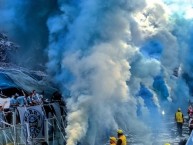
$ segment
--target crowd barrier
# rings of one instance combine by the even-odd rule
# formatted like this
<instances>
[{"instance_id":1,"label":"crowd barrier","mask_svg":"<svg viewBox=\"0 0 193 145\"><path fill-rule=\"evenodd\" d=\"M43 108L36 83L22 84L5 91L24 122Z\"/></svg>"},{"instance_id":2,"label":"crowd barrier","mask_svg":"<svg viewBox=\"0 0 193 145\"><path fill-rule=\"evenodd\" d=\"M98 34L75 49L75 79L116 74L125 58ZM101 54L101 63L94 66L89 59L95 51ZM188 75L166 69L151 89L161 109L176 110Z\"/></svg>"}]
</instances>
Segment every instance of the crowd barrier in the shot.
<instances>
[{"instance_id":1,"label":"crowd barrier","mask_svg":"<svg viewBox=\"0 0 193 145\"><path fill-rule=\"evenodd\" d=\"M1 139L0 145L5 145L9 144L16 145L22 144L25 145L31 144L29 145L42 144L42 142L47 145L47 144L51 145L60 144L64 144L65 140L65 128L67 123L66 120L66 110L62 111L59 104L57 103L48 103L50 104L32 106L26 107L17 107L17 109L16 110L11 112L12 116L12 120L11 123L3 120L1 120L1 124L3 124L0 129L0 141ZM49 106L49 107L48 111L44 109ZM20 120L19 122L18 120L18 115ZM18 113L19 115L16 114Z\"/></svg>"}]
</instances>

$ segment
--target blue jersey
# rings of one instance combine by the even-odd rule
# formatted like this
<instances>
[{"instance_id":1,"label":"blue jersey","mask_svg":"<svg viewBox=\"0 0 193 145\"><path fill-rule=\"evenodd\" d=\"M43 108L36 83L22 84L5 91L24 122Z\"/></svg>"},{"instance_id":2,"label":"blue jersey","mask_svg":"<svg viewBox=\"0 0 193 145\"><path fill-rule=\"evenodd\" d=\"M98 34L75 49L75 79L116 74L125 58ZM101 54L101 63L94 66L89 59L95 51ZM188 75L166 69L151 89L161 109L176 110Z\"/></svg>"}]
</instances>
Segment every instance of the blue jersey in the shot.
<instances>
[{"instance_id":1,"label":"blue jersey","mask_svg":"<svg viewBox=\"0 0 193 145\"><path fill-rule=\"evenodd\" d=\"M19 96L17 99L17 100L19 104L19 106L24 106L25 105L25 101L24 98L26 97L22 96Z\"/></svg>"},{"instance_id":2,"label":"blue jersey","mask_svg":"<svg viewBox=\"0 0 193 145\"><path fill-rule=\"evenodd\" d=\"M10 108L14 108L17 107L12 105L17 105L18 103L17 99L12 97L10 100Z\"/></svg>"}]
</instances>

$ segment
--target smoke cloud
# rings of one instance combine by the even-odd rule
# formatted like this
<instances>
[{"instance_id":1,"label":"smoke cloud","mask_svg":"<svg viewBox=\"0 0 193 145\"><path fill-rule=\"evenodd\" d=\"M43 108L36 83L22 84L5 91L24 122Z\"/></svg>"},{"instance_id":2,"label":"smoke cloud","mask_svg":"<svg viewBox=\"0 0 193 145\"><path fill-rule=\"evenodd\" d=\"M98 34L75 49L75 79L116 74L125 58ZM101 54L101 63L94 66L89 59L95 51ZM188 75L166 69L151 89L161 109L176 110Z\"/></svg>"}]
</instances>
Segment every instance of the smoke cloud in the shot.
<instances>
[{"instance_id":1,"label":"smoke cloud","mask_svg":"<svg viewBox=\"0 0 193 145\"><path fill-rule=\"evenodd\" d=\"M115 134L117 128L122 128L128 134L135 134L139 135L145 132L149 134L140 140L146 144L152 143L151 133L150 128L145 125L151 122L152 126L160 121L160 113L161 109L167 110L164 105L174 102L179 106L171 105L175 108L184 104L186 100L182 101L182 96L189 96L188 88L182 76L175 78L173 75L174 69L179 68L182 62L182 56L178 36L173 33L177 28L172 21L169 21L172 13L164 3L160 1L153 3L149 3L149 1L119 1L103 2L105 1L87 1L89 2L80 1L80 5L73 2L59 2L61 14L50 17L47 23L50 31L49 59L48 70L55 78L62 88L69 88L73 97L69 99L69 111L67 133L67 145L75 145L79 142L83 144L103 144L109 135ZM154 113L159 114L155 117L155 122L149 120ZM141 122L138 118L140 115L147 122ZM183 90L179 95L179 88Z\"/></svg>"},{"instance_id":2,"label":"smoke cloud","mask_svg":"<svg viewBox=\"0 0 193 145\"><path fill-rule=\"evenodd\" d=\"M74 5L74 2L65 3L61 3L60 9L62 13L60 16L51 17L48 21L48 26L51 32L50 39L49 55L50 61L48 65L49 70L63 87L69 88L73 97L70 100L68 121L67 134L67 145L76 145L79 141L83 144L93 144L104 143L104 140L108 140L107 131L109 135L112 130L115 135L117 128L122 128L126 133L139 132L137 128L138 124L142 131L149 131L142 122L138 121L136 113L136 107L137 101L131 93L126 81L129 81L131 76L129 60L133 58L138 51L138 48L129 40L134 39L132 36L131 27L134 27L132 14L136 11L145 6L145 2L131 1L129 5L127 1L115 1L108 2L100 1L90 1L86 2L82 1L79 5ZM57 45L55 45L56 41L52 41L57 38L59 38ZM156 65L156 61L153 60L151 65ZM149 75L155 75L157 70L154 71ZM55 20L61 23L51 23ZM62 32L66 29L66 33ZM144 75L148 76L148 72ZM100 131L100 135L96 132ZM78 11L74 12L75 8Z\"/></svg>"}]
</instances>

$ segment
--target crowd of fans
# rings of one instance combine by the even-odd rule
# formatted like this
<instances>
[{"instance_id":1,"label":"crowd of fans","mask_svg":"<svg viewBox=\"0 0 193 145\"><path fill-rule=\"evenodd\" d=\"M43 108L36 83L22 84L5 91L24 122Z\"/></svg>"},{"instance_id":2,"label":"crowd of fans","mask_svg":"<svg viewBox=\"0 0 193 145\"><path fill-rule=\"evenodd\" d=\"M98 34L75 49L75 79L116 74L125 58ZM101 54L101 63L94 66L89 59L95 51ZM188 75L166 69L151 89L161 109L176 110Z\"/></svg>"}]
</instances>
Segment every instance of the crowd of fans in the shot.
<instances>
[{"instance_id":1,"label":"crowd of fans","mask_svg":"<svg viewBox=\"0 0 193 145\"><path fill-rule=\"evenodd\" d=\"M44 91L40 93L40 94L35 91L37 90L31 90L33 91L27 94L22 90L20 94L16 93L10 97L9 102L9 108L4 108L5 104L8 103L8 101L5 101L3 104L1 101L0 110L0 127L3 127L2 121L5 122L9 123L7 124L12 124L12 115L13 111L16 111L17 118L17 122L21 122L19 120L19 115L17 109L17 107L26 107L38 105L42 105L42 108L47 118L48 116L49 118L49 113L52 115L56 114L52 105L49 104L55 102L59 103L60 106L64 106L62 107L60 107L61 114L64 115L66 114L66 110L63 108L66 108L66 105L62 98L62 96L58 91L54 92L49 100L44 97Z\"/></svg>"},{"instance_id":2,"label":"crowd of fans","mask_svg":"<svg viewBox=\"0 0 193 145\"><path fill-rule=\"evenodd\" d=\"M39 94L35 92L37 91L33 90L30 94L29 92L29 96L22 91L23 95L21 96L20 97L18 93L17 93L13 95L12 96L10 100L10 109L13 109L19 106L21 107L25 106L28 107L26 106L31 106L38 105L43 103L43 94Z\"/></svg>"}]
</instances>

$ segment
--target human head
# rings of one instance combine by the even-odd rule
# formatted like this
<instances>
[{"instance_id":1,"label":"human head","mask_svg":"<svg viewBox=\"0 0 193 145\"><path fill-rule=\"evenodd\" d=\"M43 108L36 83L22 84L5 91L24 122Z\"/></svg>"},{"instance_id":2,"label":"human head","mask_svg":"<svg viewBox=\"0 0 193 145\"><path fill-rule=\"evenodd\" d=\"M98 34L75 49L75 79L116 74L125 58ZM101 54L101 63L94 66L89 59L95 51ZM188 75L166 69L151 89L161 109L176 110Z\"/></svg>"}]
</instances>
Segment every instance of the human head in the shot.
<instances>
[{"instance_id":1,"label":"human head","mask_svg":"<svg viewBox=\"0 0 193 145\"><path fill-rule=\"evenodd\" d=\"M16 95L14 96L19 97L19 94L17 93L14 94Z\"/></svg>"},{"instance_id":2,"label":"human head","mask_svg":"<svg viewBox=\"0 0 193 145\"><path fill-rule=\"evenodd\" d=\"M181 110L181 108L178 108L179 113Z\"/></svg>"},{"instance_id":3,"label":"human head","mask_svg":"<svg viewBox=\"0 0 193 145\"><path fill-rule=\"evenodd\" d=\"M36 90L32 90L32 94L36 94Z\"/></svg>"},{"instance_id":4,"label":"human head","mask_svg":"<svg viewBox=\"0 0 193 145\"><path fill-rule=\"evenodd\" d=\"M117 141L115 137L110 137L110 143L116 143L116 141Z\"/></svg>"},{"instance_id":5,"label":"human head","mask_svg":"<svg viewBox=\"0 0 193 145\"><path fill-rule=\"evenodd\" d=\"M15 98L16 100L17 96L16 94L11 96L13 97L11 98Z\"/></svg>"},{"instance_id":6,"label":"human head","mask_svg":"<svg viewBox=\"0 0 193 145\"><path fill-rule=\"evenodd\" d=\"M32 97L33 94L31 93L29 93L29 97Z\"/></svg>"},{"instance_id":7,"label":"human head","mask_svg":"<svg viewBox=\"0 0 193 145\"><path fill-rule=\"evenodd\" d=\"M123 135L123 131L120 129L118 129L117 132L118 137L122 135Z\"/></svg>"}]
</instances>

